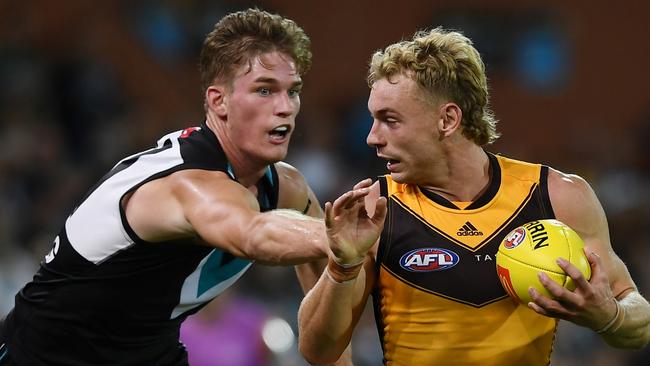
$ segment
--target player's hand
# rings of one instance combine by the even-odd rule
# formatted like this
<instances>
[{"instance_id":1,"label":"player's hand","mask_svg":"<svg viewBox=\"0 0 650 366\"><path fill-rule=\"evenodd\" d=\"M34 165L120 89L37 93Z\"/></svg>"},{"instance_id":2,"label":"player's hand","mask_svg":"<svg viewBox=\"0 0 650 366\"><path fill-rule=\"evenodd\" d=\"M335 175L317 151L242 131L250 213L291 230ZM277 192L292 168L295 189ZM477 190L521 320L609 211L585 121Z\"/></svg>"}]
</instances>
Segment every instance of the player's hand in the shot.
<instances>
[{"instance_id":1,"label":"player's hand","mask_svg":"<svg viewBox=\"0 0 650 366\"><path fill-rule=\"evenodd\" d=\"M569 262L563 259L558 259L558 264L573 280L576 285L575 291L570 291L561 286L542 273L538 276L541 283L556 299L550 299L542 295L532 287L529 292L534 301L527 305L541 315L562 319L593 329L600 329L614 317L617 311L614 297L612 293L607 274L603 269L601 258L587 247L584 249L588 260L591 266L591 280L587 281L579 270Z\"/></svg>"},{"instance_id":2,"label":"player's hand","mask_svg":"<svg viewBox=\"0 0 650 366\"><path fill-rule=\"evenodd\" d=\"M342 265L355 264L363 261L367 252L378 239L382 231L387 209L386 199L382 197L377 199L373 216L369 217L366 209L365 200L370 191L369 187L372 183L369 178L356 184L352 190L347 192L335 200L333 204L328 201L325 205L325 220L329 242L335 261Z\"/></svg>"}]
</instances>

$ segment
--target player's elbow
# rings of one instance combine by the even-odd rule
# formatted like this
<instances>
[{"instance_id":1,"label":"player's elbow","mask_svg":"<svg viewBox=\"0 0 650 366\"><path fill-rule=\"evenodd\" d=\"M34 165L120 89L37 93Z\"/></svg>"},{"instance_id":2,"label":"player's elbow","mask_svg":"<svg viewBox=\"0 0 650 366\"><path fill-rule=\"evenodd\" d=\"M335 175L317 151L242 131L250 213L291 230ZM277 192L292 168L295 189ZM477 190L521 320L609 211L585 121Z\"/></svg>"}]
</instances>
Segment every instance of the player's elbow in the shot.
<instances>
[{"instance_id":1,"label":"player's elbow","mask_svg":"<svg viewBox=\"0 0 650 366\"><path fill-rule=\"evenodd\" d=\"M336 362L340 356L340 352L337 356L334 342L323 342L323 339L319 339L308 327L307 323L310 319L306 318L304 312L301 307L298 314L299 322L299 328L298 347L300 352L306 361L313 365L327 365Z\"/></svg>"},{"instance_id":2,"label":"player's elbow","mask_svg":"<svg viewBox=\"0 0 650 366\"><path fill-rule=\"evenodd\" d=\"M307 342L301 337L299 337L299 350L303 357L309 364L314 365L327 365L335 363L338 359L341 354L337 355L331 351L335 347L315 347L311 343Z\"/></svg>"},{"instance_id":3,"label":"player's elbow","mask_svg":"<svg viewBox=\"0 0 650 366\"><path fill-rule=\"evenodd\" d=\"M299 342L299 350L305 360L311 365L318 365L322 360L318 354L314 354L309 347L305 346L304 342L300 341Z\"/></svg>"}]
</instances>

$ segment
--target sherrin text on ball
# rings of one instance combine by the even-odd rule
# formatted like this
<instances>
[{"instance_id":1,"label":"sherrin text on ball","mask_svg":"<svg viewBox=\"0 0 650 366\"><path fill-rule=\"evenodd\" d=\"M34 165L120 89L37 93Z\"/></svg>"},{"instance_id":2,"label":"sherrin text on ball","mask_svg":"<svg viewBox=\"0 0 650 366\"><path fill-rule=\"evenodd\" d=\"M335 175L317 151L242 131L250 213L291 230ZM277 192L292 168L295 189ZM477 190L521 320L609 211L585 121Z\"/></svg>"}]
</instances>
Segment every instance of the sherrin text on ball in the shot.
<instances>
[{"instance_id":1,"label":"sherrin text on ball","mask_svg":"<svg viewBox=\"0 0 650 366\"><path fill-rule=\"evenodd\" d=\"M578 234L572 229L560 221L551 219L531 221L516 228L509 233L500 244L496 257L497 274L503 287L512 298L524 304L532 301L528 291L529 287L534 287L542 294L550 298L554 298L544 287L539 280L538 273L543 272L550 278L567 289L575 290L575 283L559 266L556 261L560 257L566 259L579 269L588 281L591 275L590 265L583 251L584 243Z\"/></svg>"}]
</instances>

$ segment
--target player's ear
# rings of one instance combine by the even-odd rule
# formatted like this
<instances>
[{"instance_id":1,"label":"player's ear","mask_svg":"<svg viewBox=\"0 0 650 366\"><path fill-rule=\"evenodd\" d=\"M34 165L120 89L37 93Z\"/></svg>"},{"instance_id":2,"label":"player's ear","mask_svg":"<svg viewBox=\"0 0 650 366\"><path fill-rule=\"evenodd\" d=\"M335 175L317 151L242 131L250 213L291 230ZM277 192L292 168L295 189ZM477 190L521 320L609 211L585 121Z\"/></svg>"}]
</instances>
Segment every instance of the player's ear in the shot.
<instances>
[{"instance_id":1,"label":"player's ear","mask_svg":"<svg viewBox=\"0 0 650 366\"><path fill-rule=\"evenodd\" d=\"M227 104L226 91L225 87L220 86L216 85L211 85L206 89L205 96L205 101L207 109L212 111L216 113L219 117L225 117L227 114Z\"/></svg>"},{"instance_id":2,"label":"player's ear","mask_svg":"<svg viewBox=\"0 0 650 366\"><path fill-rule=\"evenodd\" d=\"M456 103L448 102L441 105L440 110L439 131L441 139L448 137L460 128L462 117L462 111Z\"/></svg>"}]
</instances>

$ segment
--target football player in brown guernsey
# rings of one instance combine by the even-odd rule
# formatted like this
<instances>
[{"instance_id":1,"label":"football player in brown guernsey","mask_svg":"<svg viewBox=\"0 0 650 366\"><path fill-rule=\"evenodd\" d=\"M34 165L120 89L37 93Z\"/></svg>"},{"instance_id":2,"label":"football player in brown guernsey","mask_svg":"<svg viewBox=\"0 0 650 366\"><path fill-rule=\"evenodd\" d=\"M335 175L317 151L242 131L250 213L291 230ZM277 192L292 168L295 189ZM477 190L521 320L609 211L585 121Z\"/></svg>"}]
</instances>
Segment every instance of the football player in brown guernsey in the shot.
<instances>
[{"instance_id":1,"label":"football player in brown guernsey","mask_svg":"<svg viewBox=\"0 0 650 366\"><path fill-rule=\"evenodd\" d=\"M388 199L388 212L382 235L374 245L359 246L340 237L334 227L328 231L332 251L327 270L304 299L299 312L300 350L308 361L318 364L335 361L347 345L371 293L385 365L431 365L435 364L492 365L549 365L558 320L563 319L594 330L611 346L619 348L641 348L650 341L650 305L640 294L626 267L611 247L605 213L591 187L584 179L538 164L519 161L485 151L485 147L498 138L495 119L489 108L485 67L471 40L460 33L439 28L414 34L413 39L396 43L372 55L368 78L370 89L368 108L374 120L366 141L387 164L388 173L373 184L365 206L372 216L373 202L382 195ZM570 292L540 273L539 280L554 296L554 300L529 289L534 301L522 306L509 298L501 286L495 268L495 254L502 239L515 227L538 219L558 219L573 228L582 238L593 275L589 281L565 259L558 258L558 265L576 282L577 288ZM338 215L326 208L326 222L357 219L352 213Z\"/></svg>"}]
</instances>

